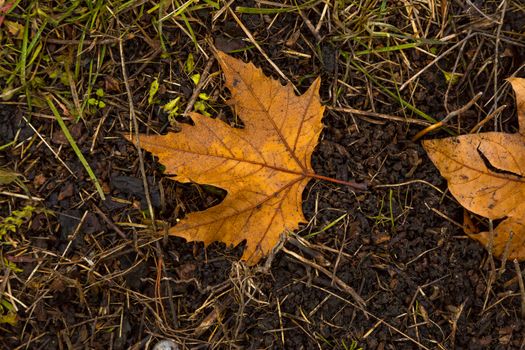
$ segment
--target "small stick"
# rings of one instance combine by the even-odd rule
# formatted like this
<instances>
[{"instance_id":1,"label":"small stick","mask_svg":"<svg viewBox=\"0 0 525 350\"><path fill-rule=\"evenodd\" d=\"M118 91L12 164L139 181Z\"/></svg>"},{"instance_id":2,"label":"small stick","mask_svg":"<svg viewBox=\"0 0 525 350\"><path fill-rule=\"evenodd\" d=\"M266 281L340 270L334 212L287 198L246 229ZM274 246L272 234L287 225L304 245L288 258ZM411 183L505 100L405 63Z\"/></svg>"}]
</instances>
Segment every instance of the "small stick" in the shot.
<instances>
[{"instance_id":1,"label":"small stick","mask_svg":"<svg viewBox=\"0 0 525 350\"><path fill-rule=\"evenodd\" d=\"M326 3L325 3L320 17L319 21L316 26L315 29L315 30L318 34L323 23L323 21L327 13L329 5Z\"/></svg>"},{"instance_id":2,"label":"small stick","mask_svg":"<svg viewBox=\"0 0 525 350\"><path fill-rule=\"evenodd\" d=\"M60 260L64 259L71 245L75 239L80 230L84 224L87 217L88 211L86 210L80 220L78 224L72 234L68 236L68 241L69 241L61 255L59 259L59 261L55 266L53 270L57 270L60 264Z\"/></svg>"},{"instance_id":3,"label":"small stick","mask_svg":"<svg viewBox=\"0 0 525 350\"><path fill-rule=\"evenodd\" d=\"M480 92L474 96L469 102L460 108L456 110L451 112L442 120L435 124L431 125L417 133L412 139L413 143L419 139L431 131L441 127L444 125L452 118L460 115L467 110L473 105L477 102L482 95L482 93Z\"/></svg>"},{"instance_id":4,"label":"small stick","mask_svg":"<svg viewBox=\"0 0 525 350\"><path fill-rule=\"evenodd\" d=\"M493 102L494 104L494 108L497 110L499 97L498 92L498 70L499 62L498 62L500 55L499 51L501 31L503 25L507 7L507 1L502 1L503 6L501 10L501 16L497 26L496 37L494 51L494 55L493 74L494 78L493 82L494 90L494 98ZM495 119L494 124L497 128L498 122L497 117Z\"/></svg>"},{"instance_id":5,"label":"small stick","mask_svg":"<svg viewBox=\"0 0 525 350\"><path fill-rule=\"evenodd\" d=\"M493 118L504 109L508 106L507 105L503 105L499 107L498 108L488 115L471 129L470 133L477 133L481 128L484 125Z\"/></svg>"},{"instance_id":6,"label":"small stick","mask_svg":"<svg viewBox=\"0 0 525 350\"><path fill-rule=\"evenodd\" d=\"M396 121L410 123L425 126L431 125L429 122L422 120L410 118L405 118L397 116L379 113L368 111L364 111L348 107L335 107L327 106L327 108L334 111L354 114L364 116L374 117L383 119Z\"/></svg>"},{"instance_id":7,"label":"small stick","mask_svg":"<svg viewBox=\"0 0 525 350\"><path fill-rule=\"evenodd\" d=\"M313 35L317 41L317 42L321 42L322 41L322 37L320 36L319 31L315 28L311 22L303 12L299 9L298 11L304 22Z\"/></svg>"},{"instance_id":8,"label":"small stick","mask_svg":"<svg viewBox=\"0 0 525 350\"><path fill-rule=\"evenodd\" d=\"M294 88L294 91L298 92L298 89L270 58L255 39L251 33L230 7L228 7L229 12L237 23L239 25L250 41L261 53L263 56L281 77Z\"/></svg>"},{"instance_id":9,"label":"small stick","mask_svg":"<svg viewBox=\"0 0 525 350\"><path fill-rule=\"evenodd\" d=\"M110 227L112 229L119 235L123 238L127 240L128 238L123 232L123 231L118 228L101 210L102 209L98 208L95 204L92 204L93 207L97 213Z\"/></svg>"},{"instance_id":10,"label":"small stick","mask_svg":"<svg viewBox=\"0 0 525 350\"><path fill-rule=\"evenodd\" d=\"M5 290L9 279L11 269L4 266L4 259L0 260L0 261L2 264L3 265L2 268L5 269L4 275L1 281L0 282L0 297L3 296Z\"/></svg>"},{"instance_id":11,"label":"small stick","mask_svg":"<svg viewBox=\"0 0 525 350\"><path fill-rule=\"evenodd\" d=\"M281 302L278 296L277 298L277 305L279 321L281 334L281 340L283 347L285 344L284 327L283 325L281 308L280 306Z\"/></svg>"},{"instance_id":12,"label":"small stick","mask_svg":"<svg viewBox=\"0 0 525 350\"><path fill-rule=\"evenodd\" d=\"M522 275L519 264L516 258L513 261L515 268L519 286L520 290L521 300L521 318L525 320L525 287Z\"/></svg>"},{"instance_id":13,"label":"small stick","mask_svg":"<svg viewBox=\"0 0 525 350\"><path fill-rule=\"evenodd\" d=\"M139 131L138 123L133 101L133 97L129 83L125 60L123 45L123 40L119 40L119 47L122 75L124 82L128 99L129 110L132 126L132 130L130 132L134 133L134 142L137 149L140 170L142 178L146 201L152 222L153 231L157 231L155 221L155 215L151 199L148 182L145 169L143 155L140 144Z\"/></svg>"},{"instance_id":14,"label":"small stick","mask_svg":"<svg viewBox=\"0 0 525 350\"><path fill-rule=\"evenodd\" d=\"M510 231L509 235L509 239L506 241L502 257L501 258L501 266L499 269L498 274L498 278L502 276L502 275L505 271L505 267L507 262L508 256L510 249L514 233L513 231Z\"/></svg>"},{"instance_id":15,"label":"small stick","mask_svg":"<svg viewBox=\"0 0 525 350\"><path fill-rule=\"evenodd\" d=\"M182 114L185 118L192 109L205 83L207 77L214 61L214 57L213 56L209 58L207 63L202 73L199 81L195 88L183 114Z\"/></svg>"},{"instance_id":16,"label":"small stick","mask_svg":"<svg viewBox=\"0 0 525 350\"><path fill-rule=\"evenodd\" d=\"M503 284L503 287L507 289L508 288L516 283L519 277L517 276L514 277L507 281ZM525 270L522 271L522 276L525 276Z\"/></svg>"},{"instance_id":17,"label":"small stick","mask_svg":"<svg viewBox=\"0 0 525 350\"><path fill-rule=\"evenodd\" d=\"M366 302L362 298L353 288L349 286L343 281L339 278L323 267L299 255L298 254L283 247L282 251L290 255L298 260L303 263L323 273L328 277L333 278L333 280L338 286L342 290L350 294L359 305L359 306L364 307L366 306Z\"/></svg>"},{"instance_id":18,"label":"small stick","mask_svg":"<svg viewBox=\"0 0 525 350\"><path fill-rule=\"evenodd\" d=\"M489 297L492 290L493 283L496 281L496 272L493 254L494 240L494 230L493 223L492 219L489 219L489 239L488 244L486 248L488 252L488 261L490 268L489 275L487 281L487 285L483 307L482 314L486 311L487 306Z\"/></svg>"},{"instance_id":19,"label":"small stick","mask_svg":"<svg viewBox=\"0 0 525 350\"><path fill-rule=\"evenodd\" d=\"M48 148L53 154L57 160L59 160L74 178L76 179L78 178L75 174L68 166L60 157L58 154L43 137L33 126L26 118L24 115L23 117L22 117L27 124L35 133Z\"/></svg>"},{"instance_id":20,"label":"small stick","mask_svg":"<svg viewBox=\"0 0 525 350\"><path fill-rule=\"evenodd\" d=\"M44 199L42 198L31 196L26 195L22 194L14 193L6 191L0 191L0 194L3 195L12 197L19 198L27 200L39 201L43 201Z\"/></svg>"},{"instance_id":21,"label":"small stick","mask_svg":"<svg viewBox=\"0 0 525 350\"><path fill-rule=\"evenodd\" d=\"M408 84L409 84L416 79L433 65L443 58L448 54L454 50L459 46L462 45L463 41L467 41L468 40L473 36L476 34L469 34L462 40L455 44L447 50L437 57L426 66L417 73L414 75L403 84L402 85L399 89L399 91L401 91L405 89Z\"/></svg>"},{"instance_id":22,"label":"small stick","mask_svg":"<svg viewBox=\"0 0 525 350\"><path fill-rule=\"evenodd\" d=\"M457 307L452 316L452 323L450 339L450 343L453 349L455 348L455 344L457 328L457 323L464 309L464 308L467 301L466 299L459 307Z\"/></svg>"}]
</instances>

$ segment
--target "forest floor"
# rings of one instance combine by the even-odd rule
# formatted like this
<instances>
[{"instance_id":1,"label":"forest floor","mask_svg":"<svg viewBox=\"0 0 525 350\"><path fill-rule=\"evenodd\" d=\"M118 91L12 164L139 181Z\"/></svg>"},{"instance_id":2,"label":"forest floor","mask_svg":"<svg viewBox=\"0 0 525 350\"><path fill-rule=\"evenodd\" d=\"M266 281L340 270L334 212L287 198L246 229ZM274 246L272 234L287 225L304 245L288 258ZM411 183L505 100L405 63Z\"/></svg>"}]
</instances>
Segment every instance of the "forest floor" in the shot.
<instances>
[{"instance_id":1,"label":"forest floor","mask_svg":"<svg viewBox=\"0 0 525 350\"><path fill-rule=\"evenodd\" d=\"M462 228L464 210L447 190L446 184L414 135L483 94L473 106L421 138L426 139L467 133L489 116L481 131L517 131L515 97L506 78L525 75L525 5L521 0L453 1L319 0L297 1L23 1L0 0L0 239L0 349L152 349L159 341L170 339L180 349L525 349L525 320L521 318L523 305L515 264L494 259L482 245L466 237ZM306 222L258 266L250 267L239 261L243 248L214 243L208 246L155 232L147 201L151 201L158 229L170 227L188 212L202 210L220 202L222 191L168 180L156 159L146 152L142 167L136 148L121 136L134 128L129 115L131 104L139 121L139 132L162 133L173 131L188 118L172 117L161 107L174 99L181 116L187 107L227 120L232 115L223 76L212 52L214 47L262 68L266 74L279 79L278 69L303 93L317 76L322 78L321 97L326 108L323 131L311 161L317 174L372 184L366 192L321 181L312 181L303 193ZM366 301L364 308L333 281L338 277ZM202 97L192 101L197 73L203 76ZM480 227L488 225L485 218L473 217ZM129 78L124 82L123 65Z\"/></svg>"}]
</instances>

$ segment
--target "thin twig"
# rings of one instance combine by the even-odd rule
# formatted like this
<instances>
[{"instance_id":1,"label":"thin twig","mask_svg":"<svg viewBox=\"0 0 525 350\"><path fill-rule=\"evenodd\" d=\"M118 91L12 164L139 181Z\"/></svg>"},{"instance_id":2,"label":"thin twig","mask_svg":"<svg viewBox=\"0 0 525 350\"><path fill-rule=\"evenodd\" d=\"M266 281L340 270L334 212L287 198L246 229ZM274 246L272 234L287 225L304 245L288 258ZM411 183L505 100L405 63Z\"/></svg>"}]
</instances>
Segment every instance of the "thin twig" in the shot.
<instances>
[{"instance_id":1,"label":"thin twig","mask_svg":"<svg viewBox=\"0 0 525 350\"><path fill-rule=\"evenodd\" d=\"M192 110L195 103L204 85L209 74L211 68L215 59L212 55L208 60L208 61L201 75L200 79L195 88L183 114L184 117Z\"/></svg>"},{"instance_id":2,"label":"thin twig","mask_svg":"<svg viewBox=\"0 0 525 350\"><path fill-rule=\"evenodd\" d=\"M478 123L471 129L470 133L477 133L484 125L498 114L504 110L507 106L508 105L502 105L488 115L482 120Z\"/></svg>"},{"instance_id":3,"label":"thin twig","mask_svg":"<svg viewBox=\"0 0 525 350\"><path fill-rule=\"evenodd\" d=\"M452 118L460 115L472 107L479 99L482 95L482 92L478 92L472 99L463 106L460 108L449 113L441 122L446 123Z\"/></svg>"},{"instance_id":4,"label":"thin twig","mask_svg":"<svg viewBox=\"0 0 525 350\"><path fill-rule=\"evenodd\" d=\"M415 74L404 83L403 83L399 89L399 91L401 91L407 87L410 83L416 79L427 70L436 63L447 55L454 50L459 46L462 45L463 41L469 40L474 34L469 34L462 40L455 44L440 55L433 60L426 66L418 72Z\"/></svg>"},{"instance_id":5,"label":"thin twig","mask_svg":"<svg viewBox=\"0 0 525 350\"><path fill-rule=\"evenodd\" d=\"M0 297L2 297L6 288L8 282L11 269L6 267L4 262L4 258L5 257L1 256L2 258L0 261L0 262L3 266L2 267L4 270L4 275L1 281L0 282Z\"/></svg>"},{"instance_id":6,"label":"thin twig","mask_svg":"<svg viewBox=\"0 0 525 350\"><path fill-rule=\"evenodd\" d=\"M355 114L359 116L366 116L379 118L383 119L396 121L403 122L420 125L425 126L432 125L427 121L410 118L406 118L397 116L378 113L370 111L364 111L348 107L335 107L327 106L327 109L339 112Z\"/></svg>"},{"instance_id":7,"label":"thin twig","mask_svg":"<svg viewBox=\"0 0 525 350\"><path fill-rule=\"evenodd\" d=\"M338 277L333 275L332 273L325 268L303 257L298 254L283 247L282 250L284 252L295 258L301 262L323 273L328 277L332 278L333 280L342 291L346 292L351 295L354 299L361 307L365 307L366 303L362 297L351 287L349 286L343 281Z\"/></svg>"},{"instance_id":8,"label":"thin twig","mask_svg":"<svg viewBox=\"0 0 525 350\"><path fill-rule=\"evenodd\" d=\"M0 194L3 195L12 197L17 198L28 200L37 201L43 201L44 199L42 198L31 196L26 195L22 194L14 193L6 191L0 191Z\"/></svg>"},{"instance_id":9,"label":"thin twig","mask_svg":"<svg viewBox=\"0 0 525 350\"><path fill-rule=\"evenodd\" d=\"M49 144L43 137L33 126L26 118L24 115L23 117L22 117L27 124L43 142L53 154L57 160L59 160L74 178L77 179L77 177L75 174L69 167L60 157L57 153Z\"/></svg>"},{"instance_id":10,"label":"thin twig","mask_svg":"<svg viewBox=\"0 0 525 350\"><path fill-rule=\"evenodd\" d=\"M97 213L110 227L112 229L119 235L123 238L127 240L128 238L123 232L123 231L118 228L98 207L94 204L92 204L93 207Z\"/></svg>"},{"instance_id":11,"label":"thin twig","mask_svg":"<svg viewBox=\"0 0 525 350\"><path fill-rule=\"evenodd\" d=\"M469 102L460 108L456 110L451 112L442 120L436 123L431 125L417 133L412 139L413 143L419 139L428 133L439 128L443 126L452 118L460 115L472 107L478 100L482 96L481 92L477 93Z\"/></svg>"},{"instance_id":12,"label":"thin twig","mask_svg":"<svg viewBox=\"0 0 525 350\"><path fill-rule=\"evenodd\" d=\"M505 268L509 254L511 245L514 237L514 232L511 230L509 234L509 237L505 244L504 250L500 260L501 260L501 266L498 270L498 274L497 278L501 277L505 271Z\"/></svg>"},{"instance_id":13,"label":"thin twig","mask_svg":"<svg viewBox=\"0 0 525 350\"><path fill-rule=\"evenodd\" d=\"M68 238L68 243L66 246L53 270L57 271L57 270L60 265L61 260L64 259L72 244L80 230L84 224L86 219L89 212L86 210L80 220L78 224L73 232Z\"/></svg>"},{"instance_id":14,"label":"thin twig","mask_svg":"<svg viewBox=\"0 0 525 350\"><path fill-rule=\"evenodd\" d=\"M487 306L490 294L491 293L493 284L496 280L496 271L493 253L494 243L494 228L492 219L489 219L489 240L486 248L488 252L488 263L490 268L489 275L487 279L487 285L486 289L485 296L482 313L485 313L487 310Z\"/></svg>"},{"instance_id":15,"label":"thin twig","mask_svg":"<svg viewBox=\"0 0 525 350\"><path fill-rule=\"evenodd\" d=\"M504 23L504 19L506 12L507 4L507 0L502 0L503 6L500 21L499 21L496 33L495 47L494 50L494 63L493 67L494 85L494 109L497 110L499 97L498 94L498 81L499 81L498 77L499 51L501 30ZM498 118L494 118L494 124L497 131L498 129L497 127L498 123Z\"/></svg>"},{"instance_id":16,"label":"thin twig","mask_svg":"<svg viewBox=\"0 0 525 350\"><path fill-rule=\"evenodd\" d=\"M321 42L322 41L322 37L320 36L319 32L313 25L306 15L299 9L298 8L298 12L301 17L306 25L317 41L317 42Z\"/></svg>"},{"instance_id":17,"label":"thin twig","mask_svg":"<svg viewBox=\"0 0 525 350\"><path fill-rule=\"evenodd\" d=\"M300 93L296 87L290 80L279 68L270 58L254 38L250 31L246 27L231 8L228 7L229 12L237 23L239 25L250 41L261 53L263 56L281 77L283 79L292 86L297 93Z\"/></svg>"},{"instance_id":18,"label":"thin twig","mask_svg":"<svg viewBox=\"0 0 525 350\"><path fill-rule=\"evenodd\" d=\"M519 263L518 263L517 259L514 259L513 261L516 272L518 282L520 290L521 300L521 318L525 320L525 287L520 267Z\"/></svg>"},{"instance_id":19,"label":"thin twig","mask_svg":"<svg viewBox=\"0 0 525 350\"><path fill-rule=\"evenodd\" d=\"M142 150L140 145L140 141L138 129L139 129L136 115L133 102L133 98L128 78L124 57L125 57L123 47L123 40L119 40L119 49L121 64L122 73L128 99L130 116L133 127L132 133L134 131L135 140L134 144L136 145L139 161L139 165L141 174L143 181L143 185L145 192L145 196L149 211L151 219L153 230L156 231L155 217L150 195L149 186L145 170L143 155Z\"/></svg>"}]
</instances>

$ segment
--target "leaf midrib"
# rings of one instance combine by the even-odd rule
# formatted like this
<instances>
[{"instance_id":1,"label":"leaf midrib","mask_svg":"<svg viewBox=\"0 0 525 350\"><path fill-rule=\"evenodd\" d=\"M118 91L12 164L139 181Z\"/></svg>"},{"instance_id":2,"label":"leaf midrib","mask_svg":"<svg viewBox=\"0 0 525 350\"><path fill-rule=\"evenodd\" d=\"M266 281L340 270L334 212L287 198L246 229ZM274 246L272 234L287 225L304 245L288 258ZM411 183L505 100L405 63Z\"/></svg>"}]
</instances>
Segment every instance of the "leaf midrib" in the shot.
<instances>
[{"instance_id":1,"label":"leaf midrib","mask_svg":"<svg viewBox=\"0 0 525 350\"><path fill-rule=\"evenodd\" d=\"M231 68L233 72L242 80L248 90L249 90L250 94L259 105L261 108L261 110L271 124L276 133L288 152L297 164L303 171L302 174L307 174L307 170L299 160L299 159L284 137L275 123L275 122L270 116L267 109L266 109L258 96L252 88L251 84L248 84L241 73L232 67ZM303 114L303 118L301 121L301 126L299 129L300 131L304 122L304 112ZM297 140L299 136L297 133L296 140ZM233 92L233 87L229 89ZM301 97L299 96L295 96L296 98ZM304 109L307 110L307 108Z\"/></svg>"},{"instance_id":2,"label":"leaf midrib","mask_svg":"<svg viewBox=\"0 0 525 350\"><path fill-rule=\"evenodd\" d=\"M173 147L167 146L161 146L169 151L167 152L180 152L187 153L199 156L208 157L212 157L216 158L225 159L229 161L234 161L242 163L246 163L254 165L261 166L277 171L295 175L299 175L302 178L312 177L313 174L310 173L305 169L301 167L302 172L300 172L264 163L243 159L221 155L217 155L201 153L195 151L182 149L178 149ZM158 145L152 142L146 142L145 143L143 139L143 144L147 144L152 145L158 147Z\"/></svg>"}]
</instances>

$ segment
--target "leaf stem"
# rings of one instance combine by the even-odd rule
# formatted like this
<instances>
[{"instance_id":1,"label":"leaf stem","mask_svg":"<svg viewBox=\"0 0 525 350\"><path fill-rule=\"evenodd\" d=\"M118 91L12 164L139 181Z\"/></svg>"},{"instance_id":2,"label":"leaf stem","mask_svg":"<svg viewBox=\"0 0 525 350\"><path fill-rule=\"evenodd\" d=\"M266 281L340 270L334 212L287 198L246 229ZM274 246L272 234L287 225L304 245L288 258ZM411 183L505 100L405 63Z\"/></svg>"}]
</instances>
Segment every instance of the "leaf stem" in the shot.
<instances>
[{"instance_id":1,"label":"leaf stem","mask_svg":"<svg viewBox=\"0 0 525 350\"><path fill-rule=\"evenodd\" d=\"M351 187L356 190L359 191L365 191L368 189L368 185L365 183L359 183L352 181L348 181L336 179L329 177L328 177L321 175L309 173L307 177L328 181L334 183L345 185Z\"/></svg>"}]
</instances>

